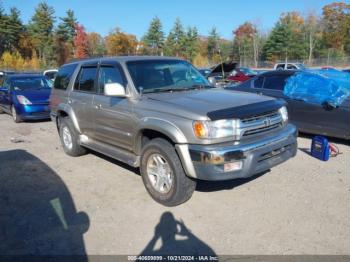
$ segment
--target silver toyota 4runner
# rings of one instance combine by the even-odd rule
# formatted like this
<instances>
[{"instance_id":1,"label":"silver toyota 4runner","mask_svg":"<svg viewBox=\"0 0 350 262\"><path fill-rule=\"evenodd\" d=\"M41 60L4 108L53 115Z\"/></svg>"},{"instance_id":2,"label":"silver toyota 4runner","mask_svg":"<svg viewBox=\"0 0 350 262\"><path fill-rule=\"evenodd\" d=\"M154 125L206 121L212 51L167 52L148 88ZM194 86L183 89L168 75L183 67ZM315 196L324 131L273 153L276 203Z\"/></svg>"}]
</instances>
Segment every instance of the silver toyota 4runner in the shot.
<instances>
[{"instance_id":1,"label":"silver toyota 4runner","mask_svg":"<svg viewBox=\"0 0 350 262\"><path fill-rule=\"evenodd\" d=\"M187 61L164 57L142 57L132 56L83 60L63 65L59 70L50 99L52 120L56 123L64 151L71 156L79 156L86 153L86 147L126 163L134 167L139 167L145 187L154 200L166 206L173 206L181 204L190 198L196 188L196 180L227 180L246 177L263 172L295 156L297 147L297 131L294 125L288 124L288 115L284 101L258 95L213 88L207 80Z\"/></svg>"}]
</instances>

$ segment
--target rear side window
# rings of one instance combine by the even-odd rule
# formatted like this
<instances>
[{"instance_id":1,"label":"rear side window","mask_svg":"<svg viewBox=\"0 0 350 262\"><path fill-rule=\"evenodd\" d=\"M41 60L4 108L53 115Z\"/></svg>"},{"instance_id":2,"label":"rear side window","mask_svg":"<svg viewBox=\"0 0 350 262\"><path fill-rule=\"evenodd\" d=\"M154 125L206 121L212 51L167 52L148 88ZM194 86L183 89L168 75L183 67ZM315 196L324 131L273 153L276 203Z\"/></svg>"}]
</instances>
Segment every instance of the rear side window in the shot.
<instances>
[{"instance_id":1,"label":"rear side window","mask_svg":"<svg viewBox=\"0 0 350 262\"><path fill-rule=\"evenodd\" d=\"M255 79L254 84L254 88L262 88L264 81L264 77L257 77L259 78Z\"/></svg>"},{"instance_id":2,"label":"rear side window","mask_svg":"<svg viewBox=\"0 0 350 262\"><path fill-rule=\"evenodd\" d=\"M65 65L60 68L58 73L54 82L54 88L57 89L65 90L67 89L71 78L77 66L77 64L68 64L70 65Z\"/></svg>"},{"instance_id":3,"label":"rear side window","mask_svg":"<svg viewBox=\"0 0 350 262\"><path fill-rule=\"evenodd\" d=\"M269 76L265 78L264 87L264 89L279 90L284 90L284 87L286 83L286 79L290 76Z\"/></svg>"},{"instance_id":4,"label":"rear side window","mask_svg":"<svg viewBox=\"0 0 350 262\"><path fill-rule=\"evenodd\" d=\"M91 67L82 67L76 80L75 85L75 90L77 90L85 92L95 92L95 80L97 71L97 67L95 66Z\"/></svg>"},{"instance_id":5,"label":"rear side window","mask_svg":"<svg viewBox=\"0 0 350 262\"><path fill-rule=\"evenodd\" d=\"M278 70L283 70L285 66L284 64L278 64L276 68Z\"/></svg>"}]
</instances>

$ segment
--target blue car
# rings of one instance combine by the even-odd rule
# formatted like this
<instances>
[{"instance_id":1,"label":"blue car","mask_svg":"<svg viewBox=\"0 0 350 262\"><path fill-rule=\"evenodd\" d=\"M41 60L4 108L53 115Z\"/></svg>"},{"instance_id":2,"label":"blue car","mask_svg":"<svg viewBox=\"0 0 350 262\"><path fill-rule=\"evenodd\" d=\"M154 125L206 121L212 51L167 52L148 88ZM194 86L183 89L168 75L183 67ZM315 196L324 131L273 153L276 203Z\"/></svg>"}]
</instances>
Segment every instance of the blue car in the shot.
<instances>
[{"instance_id":1,"label":"blue car","mask_svg":"<svg viewBox=\"0 0 350 262\"><path fill-rule=\"evenodd\" d=\"M12 115L13 119L16 123L27 120L35 120L50 119L49 98L52 85L43 75L37 74L13 74L6 76L0 88L0 113L7 113Z\"/></svg>"}]
</instances>

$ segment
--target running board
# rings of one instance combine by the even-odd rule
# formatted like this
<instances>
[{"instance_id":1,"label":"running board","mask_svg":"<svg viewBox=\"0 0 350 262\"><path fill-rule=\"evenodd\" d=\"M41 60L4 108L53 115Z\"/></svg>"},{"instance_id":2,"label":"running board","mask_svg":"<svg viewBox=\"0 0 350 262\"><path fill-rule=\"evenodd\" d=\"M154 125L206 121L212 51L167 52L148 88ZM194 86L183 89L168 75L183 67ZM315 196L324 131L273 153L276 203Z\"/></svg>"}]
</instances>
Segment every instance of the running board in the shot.
<instances>
[{"instance_id":1,"label":"running board","mask_svg":"<svg viewBox=\"0 0 350 262\"><path fill-rule=\"evenodd\" d=\"M81 135L80 140L80 144L85 147L103 154L127 164L133 167L139 167L140 163L140 156L136 156L136 155L122 149L97 141L90 139L92 138L82 137Z\"/></svg>"}]
</instances>

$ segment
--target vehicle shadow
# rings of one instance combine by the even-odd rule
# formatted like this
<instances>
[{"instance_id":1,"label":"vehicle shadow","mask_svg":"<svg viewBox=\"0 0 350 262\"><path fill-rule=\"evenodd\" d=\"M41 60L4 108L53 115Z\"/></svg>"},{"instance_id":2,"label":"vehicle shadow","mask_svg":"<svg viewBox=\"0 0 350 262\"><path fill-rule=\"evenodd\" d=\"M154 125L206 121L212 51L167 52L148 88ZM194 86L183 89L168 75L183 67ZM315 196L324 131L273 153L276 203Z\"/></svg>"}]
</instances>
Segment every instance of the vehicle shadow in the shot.
<instances>
[{"instance_id":1,"label":"vehicle shadow","mask_svg":"<svg viewBox=\"0 0 350 262\"><path fill-rule=\"evenodd\" d=\"M9 256L28 255L68 255L65 260L70 260L70 256L80 255L71 260L86 261L87 261L83 235L89 228L89 218L86 213L77 211L71 195L66 185L54 171L38 158L24 150L11 150L9 151L0 151L0 254Z\"/></svg>"},{"instance_id":2,"label":"vehicle shadow","mask_svg":"<svg viewBox=\"0 0 350 262\"><path fill-rule=\"evenodd\" d=\"M193 234L185 225L183 221L175 220L174 215L170 212L164 212L160 218L159 222L155 228L155 232L153 237L146 246L140 255L142 256L173 255L190 255L197 256L199 255L216 256L214 250L208 245ZM161 239L161 246L157 249L157 241Z\"/></svg>"},{"instance_id":3,"label":"vehicle shadow","mask_svg":"<svg viewBox=\"0 0 350 262\"><path fill-rule=\"evenodd\" d=\"M196 191L205 192L213 192L223 190L230 190L232 189L240 186L256 179L271 171L268 171L270 170L260 173L248 178L240 178L231 180L219 181L210 181L198 180L197 183Z\"/></svg>"}]
</instances>

